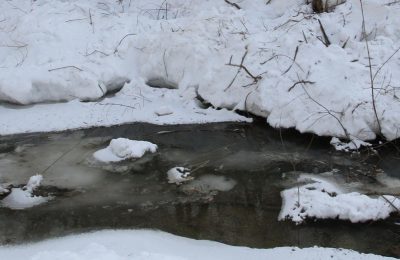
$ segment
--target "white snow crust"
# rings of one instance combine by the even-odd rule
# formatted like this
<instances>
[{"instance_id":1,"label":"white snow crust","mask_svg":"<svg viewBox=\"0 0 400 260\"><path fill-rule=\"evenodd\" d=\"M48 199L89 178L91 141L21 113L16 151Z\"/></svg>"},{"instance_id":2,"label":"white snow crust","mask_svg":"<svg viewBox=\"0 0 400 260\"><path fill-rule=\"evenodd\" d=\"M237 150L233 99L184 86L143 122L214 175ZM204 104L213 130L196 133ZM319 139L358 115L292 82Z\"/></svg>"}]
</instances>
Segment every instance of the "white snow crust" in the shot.
<instances>
[{"instance_id":1,"label":"white snow crust","mask_svg":"<svg viewBox=\"0 0 400 260\"><path fill-rule=\"evenodd\" d=\"M384 195L376 197L372 197L356 192L348 192L341 188L337 184L322 177L314 175L303 174L298 178L299 186L288 189L281 192L282 201L282 207L278 219L281 220L290 219L297 223L301 223L308 218L325 219L335 219L348 220L353 223L384 219L388 217L392 213L400 209L400 199L394 196ZM303 182L309 182L306 184Z\"/></svg>"},{"instance_id":2,"label":"white snow crust","mask_svg":"<svg viewBox=\"0 0 400 260\"><path fill-rule=\"evenodd\" d=\"M364 0L365 26L372 62L375 90L376 109L380 124L380 129L373 111L367 53L362 26L362 18L359 0L348 0L328 13L314 14L304 0L272 1L267 5L264 1L244 0L239 2L240 11L223 1L201 1L169 0L167 11L160 11L166 2L162 0L112 1L46 0L28 1L8 0L0 3L0 101L24 105L42 103L23 107L4 104L0 106L0 134L48 131L111 125L132 122L147 122L159 124L197 123L247 120L226 110L204 109L197 99L197 95L215 107L244 110L267 118L267 122L274 127L293 127L301 132L363 140L373 139L381 131L383 136L390 140L397 138L400 132L400 103L398 98L400 54L395 52L400 46L400 4L387 5L392 0ZM327 48L324 44L319 20L323 26L331 43ZM157 109L169 106L173 114L157 116ZM244 56L243 64L254 78L237 66ZM114 96L99 99L109 92L123 88ZM158 82L161 88L148 87L145 82Z\"/></svg>"},{"instance_id":3,"label":"white snow crust","mask_svg":"<svg viewBox=\"0 0 400 260\"><path fill-rule=\"evenodd\" d=\"M156 153L158 146L150 142L144 141L131 140L124 138L111 139L109 146L94 153L93 155L96 160L107 163L110 162L116 162L128 159L135 158L141 158L146 152L152 153Z\"/></svg>"},{"instance_id":4,"label":"white snow crust","mask_svg":"<svg viewBox=\"0 0 400 260\"><path fill-rule=\"evenodd\" d=\"M393 258L380 256L369 254L361 254L351 250L313 247L301 249L294 247L285 247L269 249L254 249L243 247L236 247L210 241L195 240L176 236L162 232L143 230L126 230L112 231L110 230L78 235L74 235L42 242L20 246L0 246L0 254L4 259L45 260L89 260L93 259L100 260L136 260L141 259L156 260L211 259L228 259L232 260L253 259L271 259L322 260L329 259L342 260L361 260L395 259Z\"/></svg>"}]
</instances>

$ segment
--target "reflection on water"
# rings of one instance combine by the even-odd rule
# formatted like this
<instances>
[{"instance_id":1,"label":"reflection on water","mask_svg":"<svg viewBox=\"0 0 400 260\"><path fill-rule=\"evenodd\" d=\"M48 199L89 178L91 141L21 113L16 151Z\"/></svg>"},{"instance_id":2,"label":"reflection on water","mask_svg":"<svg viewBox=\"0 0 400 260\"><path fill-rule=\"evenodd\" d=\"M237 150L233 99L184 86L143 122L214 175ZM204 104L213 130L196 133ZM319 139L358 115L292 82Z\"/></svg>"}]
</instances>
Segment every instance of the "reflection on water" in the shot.
<instances>
[{"instance_id":1,"label":"reflection on water","mask_svg":"<svg viewBox=\"0 0 400 260\"><path fill-rule=\"evenodd\" d=\"M330 148L327 140L288 132L280 134L262 125L230 124L216 124L197 126L153 126L145 123L111 128L103 128L67 133L9 137L0 140L0 182L22 184L32 175L44 172L44 187L40 192L53 194L55 199L44 205L21 211L0 208L0 243L17 243L85 231L107 228L153 228L192 238L215 240L230 244L254 247L295 246L305 247L312 246L340 247L386 255L400 256L400 226L395 225L396 217L376 223L354 224L338 221L319 221L297 226L290 222L277 222L281 204L280 191L291 185L291 181L300 173L304 172L316 174L337 169L336 177L345 185L369 192L398 192L399 170L400 163L390 151L384 153L387 160L377 161L373 158L337 153ZM91 156L93 152L106 146L111 138L122 137L153 142L159 146L158 152L135 161L126 161L116 164L108 165L96 163ZM174 166L191 167L195 181L180 186L168 184L166 172ZM380 166L393 176L390 180L378 170Z\"/></svg>"}]
</instances>

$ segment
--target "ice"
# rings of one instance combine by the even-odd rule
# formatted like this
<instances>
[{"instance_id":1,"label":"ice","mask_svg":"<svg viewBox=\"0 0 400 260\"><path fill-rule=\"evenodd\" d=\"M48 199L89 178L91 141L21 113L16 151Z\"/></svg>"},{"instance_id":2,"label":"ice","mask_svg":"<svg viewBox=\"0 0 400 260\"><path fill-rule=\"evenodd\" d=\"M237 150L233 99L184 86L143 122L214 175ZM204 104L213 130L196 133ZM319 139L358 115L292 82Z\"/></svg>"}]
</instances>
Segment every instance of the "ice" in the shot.
<instances>
[{"instance_id":1,"label":"ice","mask_svg":"<svg viewBox=\"0 0 400 260\"><path fill-rule=\"evenodd\" d=\"M92 156L99 161L107 163L108 162L116 162L128 159L135 158L141 158L146 152L155 153L157 149L157 145L149 142L145 141L130 140L125 138L112 139L109 146L96 152Z\"/></svg>"},{"instance_id":2,"label":"ice","mask_svg":"<svg viewBox=\"0 0 400 260\"><path fill-rule=\"evenodd\" d=\"M281 191L282 203L282 207L278 219L281 220L290 219L297 223L303 223L307 218L326 219L335 219L348 220L353 223L384 219L390 216L390 214L400 209L400 199L394 196L384 195L372 197L356 192L347 191L332 181L322 177L314 175L303 174L298 178L299 186ZM309 182L306 184L303 182Z\"/></svg>"},{"instance_id":3,"label":"ice","mask_svg":"<svg viewBox=\"0 0 400 260\"><path fill-rule=\"evenodd\" d=\"M234 188L236 184L236 181L230 178L224 177L226 176L221 176L209 174L201 176L200 177L183 186L182 189L190 191L190 190L199 192L206 193L213 191L221 191L225 192L230 190Z\"/></svg>"}]
</instances>

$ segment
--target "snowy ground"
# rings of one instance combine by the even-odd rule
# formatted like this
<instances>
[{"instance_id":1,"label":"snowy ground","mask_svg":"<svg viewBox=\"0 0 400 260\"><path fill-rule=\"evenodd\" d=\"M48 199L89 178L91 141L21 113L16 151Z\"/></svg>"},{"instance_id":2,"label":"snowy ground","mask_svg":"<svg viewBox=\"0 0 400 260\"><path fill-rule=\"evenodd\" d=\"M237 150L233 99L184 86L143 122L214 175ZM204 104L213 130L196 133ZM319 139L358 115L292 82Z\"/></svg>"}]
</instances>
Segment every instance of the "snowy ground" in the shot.
<instances>
[{"instance_id":1,"label":"snowy ground","mask_svg":"<svg viewBox=\"0 0 400 260\"><path fill-rule=\"evenodd\" d=\"M5 247L0 247L0 254L4 259L45 260L68 260L72 259L77 260L89 260L94 259L98 260L149 259L166 259L170 260L197 259L272 259L321 260L325 259L350 260L356 260L395 259L368 254L360 254L351 250L324 248L320 248L316 247L303 249L287 247L268 249L254 249L242 247L235 247L209 241L202 241L184 238L160 232L143 230L139 231L130 230L120 231L104 231L61 238L23 246Z\"/></svg>"},{"instance_id":2,"label":"snowy ground","mask_svg":"<svg viewBox=\"0 0 400 260\"><path fill-rule=\"evenodd\" d=\"M197 95L214 106L230 109L247 110L267 118L268 123L275 127L294 127L302 132L313 132L317 134L366 140L373 139L379 131L389 140L399 137L400 105L397 93L400 81L400 54L396 53L400 36L399 3L389 5L392 0L365 0L366 32L371 54L375 88L374 93L380 128L373 112L367 54L359 0L349 0L329 13L313 14L310 5L306 5L304 0L272 1L268 4L263 1L244 0L239 2L240 10L224 1L149 0L125 1L120 5L115 1L42 0L32 1L7 0L0 3L0 101L26 105L35 103L69 101L62 103L15 107L3 104L0 108L0 134L69 129L141 121L161 124L168 123L201 123L245 119L229 112L206 109L195 99ZM98 101L106 93L123 87L122 91L115 96ZM332 45L325 46L319 21L320 21ZM145 82L169 88L155 89L147 86ZM242 60L249 73L238 67Z\"/></svg>"}]
</instances>

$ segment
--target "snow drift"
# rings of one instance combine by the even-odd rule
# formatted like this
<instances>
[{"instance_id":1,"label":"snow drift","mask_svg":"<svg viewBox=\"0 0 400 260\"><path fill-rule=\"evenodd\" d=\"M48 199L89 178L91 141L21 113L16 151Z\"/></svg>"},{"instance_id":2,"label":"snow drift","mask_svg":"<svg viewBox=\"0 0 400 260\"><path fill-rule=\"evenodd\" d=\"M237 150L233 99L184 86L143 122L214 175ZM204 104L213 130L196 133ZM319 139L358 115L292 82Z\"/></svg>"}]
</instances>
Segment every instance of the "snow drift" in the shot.
<instances>
[{"instance_id":1,"label":"snow drift","mask_svg":"<svg viewBox=\"0 0 400 260\"><path fill-rule=\"evenodd\" d=\"M215 242L194 240L176 236L161 232L144 230L121 230L119 231L103 231L85 234L70 236L22 246L12 246L0 247L0 255L7 259L55 260L54 259L64 260L77 259L75 260L104 259L110 260L163 259L173 260L194 259L282 259L310 260L331 259L345 260L347 259L356 260L395 259L369 254L361 254L350 250L326 248L317 248L319 247L301 249L293 247L287 247L268 249L255 249L230 246Z\"/></svg>"},{"instance_id":2,"label":"snow drift","mask_svg":"<svg viewBox=\"0 0 400 260\"><path fill-rule=\"evenodd\" d=\"M106 2L69 0L68 1L0 1L0 45L0 100L20 104L29 104L41 102L78 100L83 101L96 100L109 92L123 87L124 93L150 93L152 88L145 82L159 82L164 92L157 101L168 107L171 103L189 112L197 107L192 105L198 96L215 107L248 111L267 118L267 122L273 127L293 127L302 132L364 140L375 138L378 133L390 140L398 138L400 123L400 103L398 97L400 58L397 52L400 35L399 3L389 5L390 0L363 0L366 20L364 33L359 0L348 0L328 13L315 14L305 0L273 1L269 2L246 0L239 2L240 10L222 1L196 1L172 0L138 1ZM23 112L0 106L1 129L3 133L30 131L28 127L12 127ZM86 112L85 119L73 124L58 125L58 128L73 128L116 123L120 120L104 123L105 113L93 122L86 106L79 105L77 110ZM122 122L142 120L154 122L156 108L141 107L132 114L146 113L150 108L152 116L144 119L136 117L125 118ZM365 39L369 45L374 87L371 94L370 72ZM168 115L160 117L158 124L171 122ZM131 96L131 106L146 101L146 96L139 102ZM36 128L43 131L55 128L50 124ZM35 118L46 112L36 109ZM49 111L54 105L49 104L44 107ZM326 33L329 44L323 35L321 27ZM121 100L109 98L108 103ZM373 107L373 99L376 105L376 116ZM10 120L7 113L14 114Z\"/></svg>"}]
</instances>

